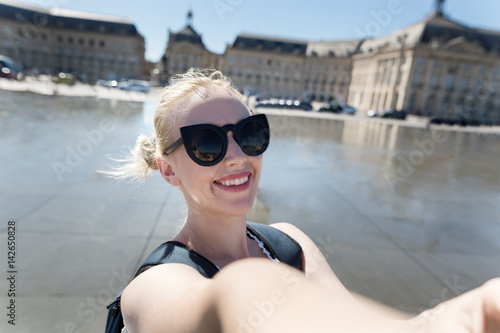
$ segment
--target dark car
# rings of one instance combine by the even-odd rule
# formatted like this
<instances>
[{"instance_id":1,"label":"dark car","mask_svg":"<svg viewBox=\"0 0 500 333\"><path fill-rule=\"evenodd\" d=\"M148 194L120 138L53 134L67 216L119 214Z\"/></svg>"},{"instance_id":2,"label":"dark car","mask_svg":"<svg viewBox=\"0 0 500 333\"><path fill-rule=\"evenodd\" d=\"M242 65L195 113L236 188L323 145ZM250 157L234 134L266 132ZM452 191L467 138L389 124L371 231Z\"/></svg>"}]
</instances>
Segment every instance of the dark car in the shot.
<instances>
[{"instance_id":1,"label":"dark car","mask_svg":"<svg viewBox=\"0 0 500 333\"><path fill-rule=\"evenodd\" d=\"M307 102L300 102L299 105L298 105L294 107L300 110L308 111L312 111L313 108L311 104Z\"/></svg>"},{"instance_id":2,"label":"dark car","mask_svg":"<svg viewBox=\"0 0 500 333\"><path fill-rule=\"evenodd\" d=\"M384 112L381 117L384 118L400 119L402 120L406 119L407 114L406 112L401 110L396 110L392 109Z\"/></svg>"},{"instance_id":3,"label":"dark car","mask_svg":"<svg viewBox=\"0 0 500 333\"><path fill-rule=\"evenodd\" d=\"M0 77L4 78L15 79L22 79L23 75L21 66L17 64L14 60L8 57L0 55Z\"/></svg>"},{"instance_id":4,"label":"dark car","mask_svg":"<svg viewBox=\"0 0 500 333\"><path fill-rule=\"evenodd\" d=\"M466 126L468 125L467 121L464 117L458 116L454 116L452 117L434 117L430 119L430 124L442 124L451 126L456 125L462 126Z\"/></svg>"},{"instance_id":5,"label":"dark car","mask_svg":"<svg viewBox=\"0 0 500 333\"><path fill-rule=\"evenodd\" d=\"M342 111L342 107L337 104L331 103L326 103L317 111L322 112L326 112L341 113Z\"/></svg>"}]
</instances>

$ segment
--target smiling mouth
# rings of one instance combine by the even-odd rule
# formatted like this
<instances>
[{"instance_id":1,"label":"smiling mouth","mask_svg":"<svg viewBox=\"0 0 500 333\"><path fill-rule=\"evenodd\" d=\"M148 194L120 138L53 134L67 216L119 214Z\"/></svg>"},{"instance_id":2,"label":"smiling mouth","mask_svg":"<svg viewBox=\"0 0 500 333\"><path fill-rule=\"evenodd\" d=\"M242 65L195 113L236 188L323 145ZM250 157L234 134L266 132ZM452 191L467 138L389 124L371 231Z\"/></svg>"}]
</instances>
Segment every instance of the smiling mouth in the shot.
<instances>
[{"instance_id":1,"label":"smiling mouth","mask_svg":"<svg viewBox=\"0 0 500 333\"><path fill-rule=\"evenodd\" d=\"M240 178L228 180L226 181L215 181L215 183L216 183L223 186L236 186L244 184L249 181L249 176L245 176Z\"/></svg>"}]
</instances>

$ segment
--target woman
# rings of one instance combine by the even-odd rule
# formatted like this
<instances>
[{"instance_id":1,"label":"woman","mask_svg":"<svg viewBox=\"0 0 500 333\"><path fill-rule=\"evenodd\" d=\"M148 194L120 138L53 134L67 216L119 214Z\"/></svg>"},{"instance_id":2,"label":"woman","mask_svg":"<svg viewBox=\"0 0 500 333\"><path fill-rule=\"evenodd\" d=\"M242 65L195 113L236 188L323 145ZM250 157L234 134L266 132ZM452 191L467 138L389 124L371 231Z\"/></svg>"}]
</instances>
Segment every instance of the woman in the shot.
<instances>
[{"instance_id":1,"label":"woman","mask_svg":"<svg viewBox=\"0 0 500 333\"><path fill-rule=\"evenodd\" d=\"M218 272L211 278L207 278L189 265L178 263L157 265L146 270L132 281L123 293L121 303L126 329L129 333L146 332L323 332L342 331L411 332L498 332L500 325L500 292L499 281L494 281L441 307L438 311L423 313L418 323L426 322L425 327L413 321L389 319L381 307L363 305L353 298L337 278L316 246L304 233L288 223L272 224L272 228L283 232L300 245L302 255L299 270L283 263L274 254L273 247L281 247L277 242L266 243L247 223L246 216L252 207L257 193L262 163L262 155L269 142L269 131L266 118L262 115L251 115L240 95L231 85L230 81L218 71L202 71L192 69L185 74L175 77L164 91L154 117L155 134L150 138L140 135L130 161L113 174L118 178L145 178L157 169L168 184L180 188L186 200L188 212L185 224L174 240L175 246L188 249L190 254L201 257L213 265Z\"/></svg>"}]
</instances>

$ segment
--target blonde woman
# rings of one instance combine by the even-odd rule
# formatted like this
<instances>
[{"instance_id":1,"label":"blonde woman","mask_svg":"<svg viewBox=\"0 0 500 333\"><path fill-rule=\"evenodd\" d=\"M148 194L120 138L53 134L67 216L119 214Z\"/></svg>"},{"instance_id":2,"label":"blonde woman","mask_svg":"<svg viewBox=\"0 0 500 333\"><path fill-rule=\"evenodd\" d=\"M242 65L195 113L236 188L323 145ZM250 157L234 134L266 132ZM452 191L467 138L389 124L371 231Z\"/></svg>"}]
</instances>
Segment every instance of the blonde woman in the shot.
<instances>
[{"instance_id":1,"label":"blonde woman","mask_svg":"<svg viewBox=\"0 0 500 333\"><path fill-rule=\"evenodd\" d=\"M425 327L406 320L390 319L382 307L359 303L339 281L314 243L303 233L291 224L281 223L260 227L247 223L247 216L257 195L263 154L270 140L269 126L265 115L252 115L228 79L217 71L192 69L186 73L175 77L164 91L154 116L155 133L150 137L140 136L128 162L111 172L118 179L144 179L157 169L167 183L181 189L188 207L186 221L179 233L161 250L163 258L179 255L181 259L161 264L146 265L122 293L121 306L125 325L124 332L134 333L177 332L452 332L500 332L500 288L498 279L443 305L437 311L420 314L419 322L426 321ZM294 253L288 257L284 243Z\"/></svg>"}]
</instances>

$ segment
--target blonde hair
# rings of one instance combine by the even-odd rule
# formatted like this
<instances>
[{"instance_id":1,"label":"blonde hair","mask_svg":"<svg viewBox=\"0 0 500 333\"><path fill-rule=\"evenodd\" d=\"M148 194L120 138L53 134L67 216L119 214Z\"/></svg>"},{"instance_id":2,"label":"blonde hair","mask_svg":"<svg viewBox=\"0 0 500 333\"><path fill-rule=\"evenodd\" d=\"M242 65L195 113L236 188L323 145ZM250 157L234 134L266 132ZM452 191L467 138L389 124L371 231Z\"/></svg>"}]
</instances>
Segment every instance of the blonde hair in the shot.
<instances>
[{"instance_id":1,"label":"blonde hair","mask_svg":"<svg viewBox=\"0 0 500 333\"><path fill-rule=\"evenodd\" d=\"M111 167L112 170L101 172L117 180L144 180L159 168L155 158L164 154L169 146L173 141L171 137L172 127L172 111L178 106L194 92L198 92L205 95L208 88L214 86L223 88L233 96L243 101L243 97L236 89L228 77L224 76L221 72L212 68L207 69L191 68L186 73L173 75L168 84L164 89L155 111L154 118L154 133L149 137L142 134L138 136L135 146L130 150L130 154L126 159L114 160L120 164Z\"/></svg>"}]
</instances>

